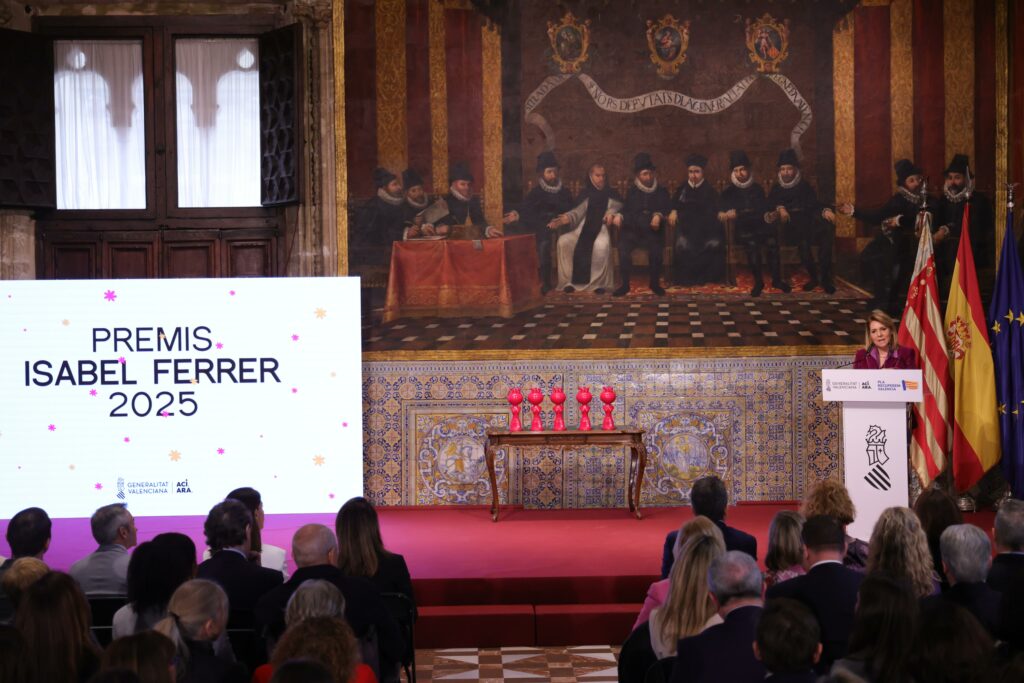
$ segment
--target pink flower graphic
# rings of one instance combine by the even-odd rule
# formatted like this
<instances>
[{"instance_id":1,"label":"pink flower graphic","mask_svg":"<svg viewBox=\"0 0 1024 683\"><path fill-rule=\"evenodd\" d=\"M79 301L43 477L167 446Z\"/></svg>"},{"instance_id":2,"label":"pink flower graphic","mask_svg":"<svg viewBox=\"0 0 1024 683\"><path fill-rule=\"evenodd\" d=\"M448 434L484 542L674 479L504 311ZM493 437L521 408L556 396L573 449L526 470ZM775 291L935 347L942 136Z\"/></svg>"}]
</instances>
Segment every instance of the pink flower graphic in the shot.
<instances>
[{"instance_id":1,"label":"pink flower graphic","mask_svg":"<svg viewBox=\"0 0 1024 683\"><path fill-rule=\"evenodd\" d=\"M294 387L291 389L291 393L296 394L298 390L298 389Z\"/></svg>"},{"instance_id":2,"label":"pink flower graphic","mask_svg":"<svg viewBox=\"0 0 1024 683\"><path fill-rule=\"evenodd\" d=\"M160 416L163 417L169 417L169 412L165 410L160 412Z\"/></svg>"},{"instance_id":3,"label":"pink flower graphic","mask_svg":"<svg viewBox=\"0 0 1024 683\"><path fill-rule=\"evenodd\" d=\"M219 342L218 341L215 345L215 347L218 351L219 350L223 349L223 343Z\"/></svg>"},{"instance_id":4,"label":"pink flower graphic","mask_svg":"<svg viewBox=\"0 0 1024 683\"><path fill-rule=\"evenodd\" d=\"M342 424L343 428L347 428L348 427L348 423L347 421L343 421Z\"/></svg>"},{"instance_id":5,"label":"pink flower graphic","mask_svg":"<svg viewBox=\"0 0 1024 683\"><path fill-rule=\"evenodd\" d=\"M118 362L123 365L126 364L126 360L123 356L118 358Z\"/></svg>"},{"instance_id":6,"label":"pink flower graphic","mask_svg":"<svg viewBox=\"0 0 1024 683\"><path fill-rule=\"evenodd\" d=\"M236 292L235 290L230 290L229 293L230 296L235 296Z\"/></svg>"},{"instance_id":7,"label":"pink flower graphic","mask_svg":"<svg viewBox=\"0 0 1024 683\"><path fill-rule=\"evenodd\" d=\"M335 494L333 493L329 493L328 495L329 499L333 499L335 498Z\"/></svg>"},{"instance_id":8,"label":"pink flower graphic","mask_svg":"<svg viewBox=\"0 0 1024 683\"><path fill-rule=\"evenodd\" d=\"M124 437L123 441L125 442L123 443L130 443L130 437Z\"/></svg>"},{"instance_id":9,"label":"pink flower graphic","mask_svg":"<svg viewBox=\"0 0 1024 683\"><path fill-rule=\"evenodd\" d=\"M49 424L48 426L48 430L52 432L56 431L56 427L55 424Z\"/></svg>"},{"instance_id":10,"label":"pink flower graphic","mask_svg":"<svg viewBox=\"0 0 1024 683\"><path fill-rule=\"evenodd\" d=\"M299 335L297 334L293 334L292 333L291 338L294 341L298 341L299 339Z\"/></svg>"},{"instance_id":11,"label":"pink flower graphic","mask_svg":"<svg viewBox=\"0 0 1024 683\"><path fill-rule=\"evenodd\" d=\"M107 290L104 294L104 298L109 302L113 302L116 300L117 296L116 292L113 290Z\"/></svg>"},{"instance_id":12,"label":"pink flower graphic","mask_svg":"<svg viewBox=\"0 0 1024 683\"><path fill-rule=\"evenodd\" d=\"M94 397L98 396L98 392L96 389L92 389L91 391L90 389L89 395Z\"/></svg>"},{"instance_id":13,"label":"pink flower graphic","mask_svg":"<svg viewBox=\"0 0 1024 683\"><path fill-rule=\"evenodd\" d=\"M219 455L223 455L225 453L225 449L223 448L218 448L217 450L217 454Z\"/></svg>"},{"instance_id":14,"label":"pink flower graphic","mask_svg":"<svg viewBox=\"0 0 1024 683\"><path fill-rule=\"evenodd\" d=\"M102 490L103 488L103 484L98 482L94 484L94 488L97 490Z\"/></svg>"}]
</instances>

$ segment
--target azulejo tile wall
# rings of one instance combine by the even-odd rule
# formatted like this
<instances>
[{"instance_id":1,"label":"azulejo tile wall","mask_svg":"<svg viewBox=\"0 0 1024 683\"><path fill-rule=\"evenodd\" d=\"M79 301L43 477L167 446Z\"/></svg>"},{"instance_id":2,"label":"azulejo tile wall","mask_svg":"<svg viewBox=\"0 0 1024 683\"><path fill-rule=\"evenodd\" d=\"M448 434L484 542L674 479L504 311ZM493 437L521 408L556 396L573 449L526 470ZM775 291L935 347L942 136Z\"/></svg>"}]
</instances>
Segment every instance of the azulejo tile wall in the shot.
<instances>
[{"instance_id":1,"label":"azulejo tile wall","mask_svg":"<svg viewBox=\"0 0 1024 683\"><path fill-rule=\"evenodd\" d=\"M847 363L848 357L797 357L678 360L607 360L368 362L363 364L365 489L368 496L379 505L481 505L490 503L490 486L484 458L484 432L488 427L507 428L509 415L505 397L511 387L540 387L546 396L559 384L569 393L564 417L571 427L579 423L576 387L589 386L594 396L590 418L598 428L602 417L597 395L606 384L617 391L614 414L617 424L643 426L649 455L642 493L642 505L686 504L693 481L711 472L728 482L731 501L771 501L800 499L810 482L842 475L840 407L821 402L820 369ZM624 506L628 453L616 447L595 447L587 450L523 449L499 453L496 468L501 501L534 509ZM550 401L544 400L544 422L549 429L553 420Z\"/></svg>"}]
</instances>

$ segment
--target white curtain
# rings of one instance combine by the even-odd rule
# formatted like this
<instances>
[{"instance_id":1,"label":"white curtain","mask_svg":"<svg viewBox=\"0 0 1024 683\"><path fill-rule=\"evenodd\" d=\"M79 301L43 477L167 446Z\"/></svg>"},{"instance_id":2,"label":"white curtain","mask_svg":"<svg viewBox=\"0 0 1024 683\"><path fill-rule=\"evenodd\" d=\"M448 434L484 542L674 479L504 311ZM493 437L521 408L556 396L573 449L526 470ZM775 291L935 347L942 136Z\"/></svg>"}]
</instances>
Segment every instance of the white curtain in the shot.
<instances>
[{"instance_id":1,"label":"white curtain","mask_svg":"<svg viewBox=\"0 0 1024 683\"><path fill-rule=\"evenodd\" d=\"M182 39L176 41L176 76L178 205L182 207L260 206L260 148L258 44L256 39Z\"/></svg>"},{"instance_id":2,"label":"white curtain","mask_svg":"<svg viewBox=\"0 0 1024 683\"><path fill-rule=\"evenodd\" d=\"M56 143L57 205L58 209L138 209L146 207L144 108L141 41L84 41L54 42L55 64L54 84Z\"/></svg>"}]
</instances>

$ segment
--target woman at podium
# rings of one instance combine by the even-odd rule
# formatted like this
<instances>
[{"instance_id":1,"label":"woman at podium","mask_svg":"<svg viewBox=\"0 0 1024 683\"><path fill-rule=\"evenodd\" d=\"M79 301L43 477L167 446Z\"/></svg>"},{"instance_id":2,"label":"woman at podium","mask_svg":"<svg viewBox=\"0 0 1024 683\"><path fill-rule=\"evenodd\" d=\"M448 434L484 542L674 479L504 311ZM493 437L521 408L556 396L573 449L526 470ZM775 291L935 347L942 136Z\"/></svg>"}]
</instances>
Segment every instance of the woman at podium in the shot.
<instances>
[{"instance_id":1,"label":"woman at podium","mask_svg":"<svg viewBox=\"0 0 1024 683\"><path fill-rule=\"evenodd\" d=\"M917 369L916 355L913 349L899 346L896 341L897 331L895 320L883 311L876 309L871 312L866 323L865 332L865 348L858 350L853 363L854 369Z\"/></svg>"}]
</instances>

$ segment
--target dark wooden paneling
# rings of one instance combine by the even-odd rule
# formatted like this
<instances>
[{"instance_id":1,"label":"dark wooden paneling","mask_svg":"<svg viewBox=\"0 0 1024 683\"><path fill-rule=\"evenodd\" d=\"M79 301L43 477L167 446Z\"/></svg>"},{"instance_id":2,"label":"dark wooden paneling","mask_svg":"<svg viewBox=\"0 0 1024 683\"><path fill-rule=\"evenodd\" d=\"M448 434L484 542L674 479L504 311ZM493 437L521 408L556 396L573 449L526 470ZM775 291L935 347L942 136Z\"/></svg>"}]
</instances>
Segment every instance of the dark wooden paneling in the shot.
<instances>
[{"instance_id":1,"label":"dark wooden paneling","mask_svg":"<svg viewBox=\"0 0 1024 683\"><path fill-rule=\"evenodd\" d=\"M46 242L43 249L44 259L43 277L47 279L93 279L101 276L100 257L100 242L96 236L84 235L66 235L58 239Z\"/></svg>"},{"instance_id":2,"label":"dark wooden paneling","mask_svg":"<svg viewBox=\"0 0 1024 683\"><path fill-rule=\"evenodd\" d=\"M102 270L104 277L115 278L132 278L141 279L158 277L157 250L157 233L135 234L129 239L120 238L104 239L103 246L103 265Z\"/></svg>"},{"instance_id":3,"label":"dark wooden paneling","mask_svg":"<svg viewBox=\"0 0 1024 683\"><path fill-rule=\"evenodd\" d=\"M220 275L219 262L220 243L215 234L193 233L177 234L165 234L161 249L162 276L169 278L194 277L216 277Z\"/></svg>"},{"instance_id":4,"label":"dark wooden paneling","mask_svg":"<svg viewBox=\"0 0 1024 683\"><path fill-rule=\"evenodd\" d=\"M224 253L225 259L223 276L228 277L258 277L269 276L276 272L276 244L273 238L253 238L249 239L224 239Z\"/></svg>"}]
</instances>

